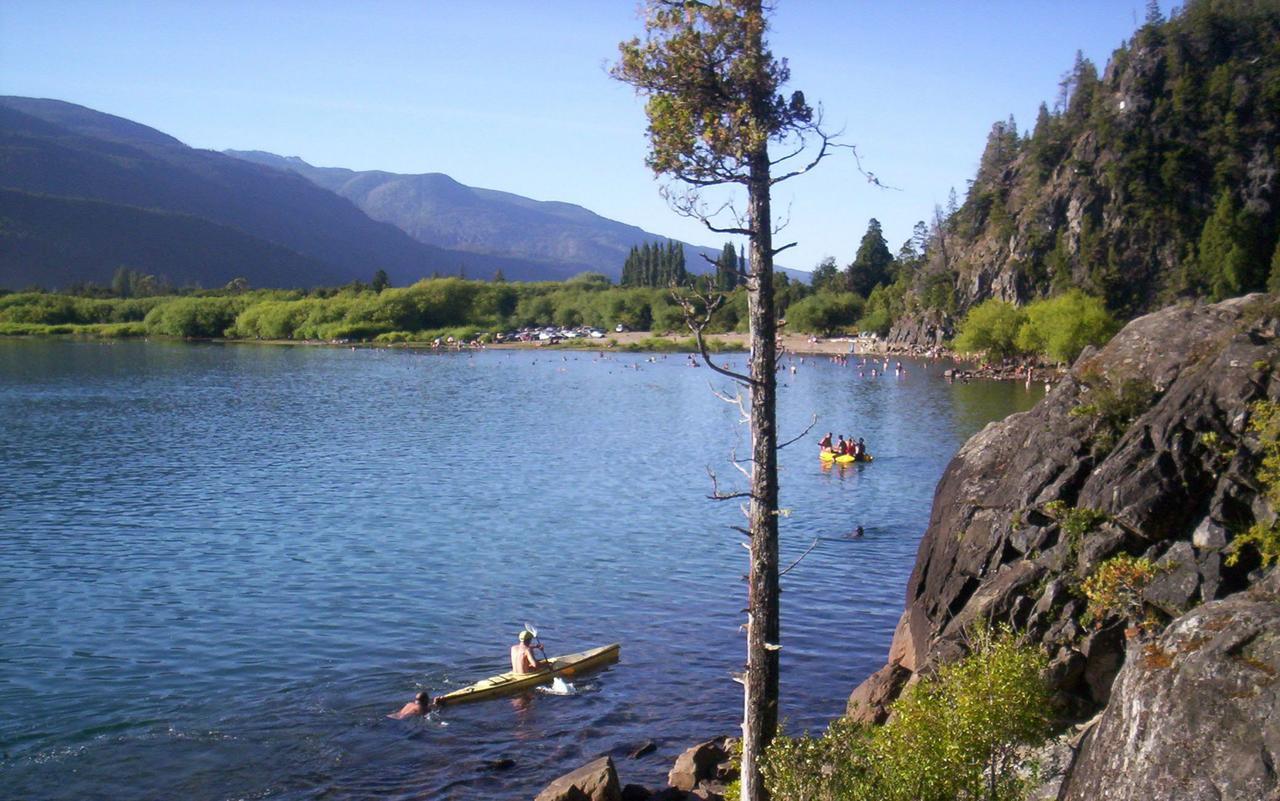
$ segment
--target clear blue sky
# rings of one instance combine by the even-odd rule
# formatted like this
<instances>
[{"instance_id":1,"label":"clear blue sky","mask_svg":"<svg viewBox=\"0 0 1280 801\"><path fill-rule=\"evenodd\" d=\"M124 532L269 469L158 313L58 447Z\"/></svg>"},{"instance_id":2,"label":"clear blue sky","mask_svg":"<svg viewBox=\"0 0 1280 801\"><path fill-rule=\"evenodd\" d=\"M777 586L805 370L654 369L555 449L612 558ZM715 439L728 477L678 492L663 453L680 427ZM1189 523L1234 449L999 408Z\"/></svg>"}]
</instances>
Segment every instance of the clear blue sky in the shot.
<instances>
[{"instance_id":1,"label":"clear blue sky","mask_svg":"<svg viewBox=\"0 0 1280 801\"><path fill-rule=\"evenodd\" d=\"M343 2L268 0L249 2L6 0L0 7L0 93L62 99L135 120L205 149L258 149L302 157L313 164L409 173L443 172L466 184L581 204L603 215L692 242L719 246L725 239L673 214L658 196L656 181L645 167L644 106L630 89L606 77L619 41L641 32L634 0ZM1145 0L842 2L838 0L779 0L770 39L775 55L790 59L793 86L823 105L827 122L860 150L864 166L901 191L875 190L858 174L848 154L839 154L814 173L778 187L774 208L791 221L781 240L799 242L781 261L808 270L826 255L848 263L871 216L880 219L893 251L954 187L963 195L992 123L1014 114L1020 126L1031 124L1040 101L1051 101L1078 48L1101 67L1144 17Z\"/></svg>"}]
</instances>

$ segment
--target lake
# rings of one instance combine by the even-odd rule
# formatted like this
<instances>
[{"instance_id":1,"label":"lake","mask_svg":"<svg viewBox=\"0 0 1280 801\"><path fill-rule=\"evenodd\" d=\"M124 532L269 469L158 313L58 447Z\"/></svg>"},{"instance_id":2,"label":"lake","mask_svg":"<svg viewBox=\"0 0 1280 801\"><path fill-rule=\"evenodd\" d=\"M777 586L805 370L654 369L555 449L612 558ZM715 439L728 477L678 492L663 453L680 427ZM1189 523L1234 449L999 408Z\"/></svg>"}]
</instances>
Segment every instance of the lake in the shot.
<instances>
[{"instance_id":1,"label":"lake","mask_svg":"<svg viewBox=\"0 0 1280 801\"><path fill-rule=\"evenodd\" d=\"M738 410L711 393L727 384L682 356L514 350L440 354L393 350L170 343L0 340L0 774L5 797L27 799L529 799L553 778L601 754L613 754L623 781L660 786L676 754L696 741L737 731L742 690L729 676L743 667L746 558L736 504L710 501L709 467L725 486L742 485L730 459L749 450ZM1018 384L945 382L942 363L905 362L906 375L859 376L859 369L811 356L780 374L779 421L783 440L800 433L816 414L817 428L780 454L783 566L821 537L840 537L861 523L867 536L852 542L823 540L783 581L781 713L789 732L818 728L841 713L850 690L884 661L936 483L959 444L989 422L1032 406L1044 392ZM621 662L575 683L572 696L541 693L447 709L425 721L385 718L422 688L438 694L506 669L508 648L525 622L532 622L552 655L620 640ZM816 442L827 431L864 437L876 462L841 470L819 466ZM626 754L650 738L657 752L633 761Z\"/></svg>"}]
</instances>

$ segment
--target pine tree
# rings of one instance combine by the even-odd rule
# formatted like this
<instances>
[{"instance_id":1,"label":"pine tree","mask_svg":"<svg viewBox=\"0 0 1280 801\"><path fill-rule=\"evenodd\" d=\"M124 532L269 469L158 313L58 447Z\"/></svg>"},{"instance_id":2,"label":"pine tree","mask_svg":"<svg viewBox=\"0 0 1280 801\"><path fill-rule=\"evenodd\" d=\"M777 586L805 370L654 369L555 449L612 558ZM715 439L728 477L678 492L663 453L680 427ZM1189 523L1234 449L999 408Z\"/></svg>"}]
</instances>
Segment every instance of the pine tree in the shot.
<instances>
[{"instance_id":1,"label":"pine tree","mask_svg":"<svg viewBox=\"0 0 1280 801\"><path fill-rule=\"evenodd\" d=\"M833 257L826 257L817 265L811 273L811 284L815 292L832 291L837 291L842 282L839 269Z\"/></svg>"},{"instance_id":2,"label":"pine tree","mask_svg":"<svg viewBox=\"0 0 1280 801\"><path fill-rule=\"evenodd\" d=\"M738 270L737 253L732 243L726 243L717 262L716 277L717 289L722 292L731 292L738 284Z\"/></svg>"},{"instance_id":3,"label":"pine tree","mask_svg":"<svg viewBox=\"0 0 1280 801\"><path fill-rule=\"evenodd\" d=\"M621 43L622 58L612 73L647 97L649 149L647 163L656 174L669 176L690 189L676 201L679 209L710 224L699 194L701 188L728 185L746 190L746 218L728 232L745 236L752 247L747 291L750 340L749 375L715 364L704 348L701 353L711 369L731 377L749 391L751 442L749 502L746 507L750 543L748 547L747 664L743 675L744 711L741 746L741 801L765 801L768 796L761 769L763 756L777 732L780 640L776 394L777 318L775 306L772 186L808 170L774 176L769 146L802 147L806 138L822 142L814 164L828 154L830 139L821 129L802 92L781 93L790 75L785 60L774 58L765 39L770 8L760 0L702 0L693 3L650 0L645 9L645 37ZM695 325L695 334L701 344L702 328Z\"/></svg>"},{"instance_id":4,"label":"pine tree","mask_svg":"<svg viewBox=\"0 0 1280 801\"><path fill-rule=\"evenodd\" d=\"M847 268L847 279L850 290L865 297L878 285L890 283L891 279L890 271L894 261L893 256L888 247L878 220L872 218L861 241L854 260Z\"/></svg>"}]
</instances>

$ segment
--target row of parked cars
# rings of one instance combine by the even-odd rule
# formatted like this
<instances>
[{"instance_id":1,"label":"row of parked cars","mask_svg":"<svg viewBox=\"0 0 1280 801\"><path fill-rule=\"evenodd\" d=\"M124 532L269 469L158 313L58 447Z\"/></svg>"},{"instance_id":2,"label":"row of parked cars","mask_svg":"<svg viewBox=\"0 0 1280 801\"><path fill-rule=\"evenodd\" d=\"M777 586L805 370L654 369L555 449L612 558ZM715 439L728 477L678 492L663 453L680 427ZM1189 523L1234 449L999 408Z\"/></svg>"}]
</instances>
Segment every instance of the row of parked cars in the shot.
<instances>
[{"instance_id":1,"label":"row of parked cars","mask_svg":"<svg viewBox=\"0 0 1280 801\"><path fill-rule=\"evenodd\" d=\"M528 327L509 332L497 334L495 338L498 342L507 341L519 341L523 342L544 341L558 341L567 339L586 338L598 339L605 337L605 331L599 328L583 326L569 328L552 326L546 327ZM618 325L615 330L621 332L626 330L624 326Z\"/></svg>"}]
</instances>

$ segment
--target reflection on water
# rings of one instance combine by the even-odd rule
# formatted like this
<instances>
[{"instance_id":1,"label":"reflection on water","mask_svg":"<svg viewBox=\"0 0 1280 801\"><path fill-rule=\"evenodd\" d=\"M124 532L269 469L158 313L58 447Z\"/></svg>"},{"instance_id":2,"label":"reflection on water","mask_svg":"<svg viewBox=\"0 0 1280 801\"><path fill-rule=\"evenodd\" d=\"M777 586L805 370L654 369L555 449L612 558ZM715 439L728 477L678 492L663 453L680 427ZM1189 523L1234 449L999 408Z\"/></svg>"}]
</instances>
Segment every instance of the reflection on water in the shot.
<instances>
[{"instance_id":1,"label":"reflection on water","mask_svg":"<svg viewBox=\"0 0 1280 801\"><path fill-rule=\"evenodd\" d=\"M436 355L389 351L140 343L0 341L0 643L0 782L9 796L39 798L507 798L532 789L604 752L620 758L648 738L660 744L655 755L625 762L624 781L660 785L672 760L688 743L735 730L741 690L729 677L741 669L744 556L735 505L709 502L707 466L729 482L732 453L747 453L747 431L708 387L709 371L687 369L684 357L537 352ZM938 364L909 363L905 375L858 376L858 369L811 358L780 374L779 424L784 440L819 418L811 437L780 453L783 564L814 548L783 583L782 712L790 731L819 726L842 711L849 690L884 659L936 481L960 442L989 421L1032 405L1041 394L1017 384L947 385ZM542 693L446 709L435 719L396 722L383 717L421 689L438 695L505 669L510 637L529 618L554 654L622 640L622 660L565 696ZM877 460L847 469L824 469L816 457L816 439L828 430L865 439ZM826 541L858 526L867 534L855 542Z\"/></svg>"}]
</instances>

